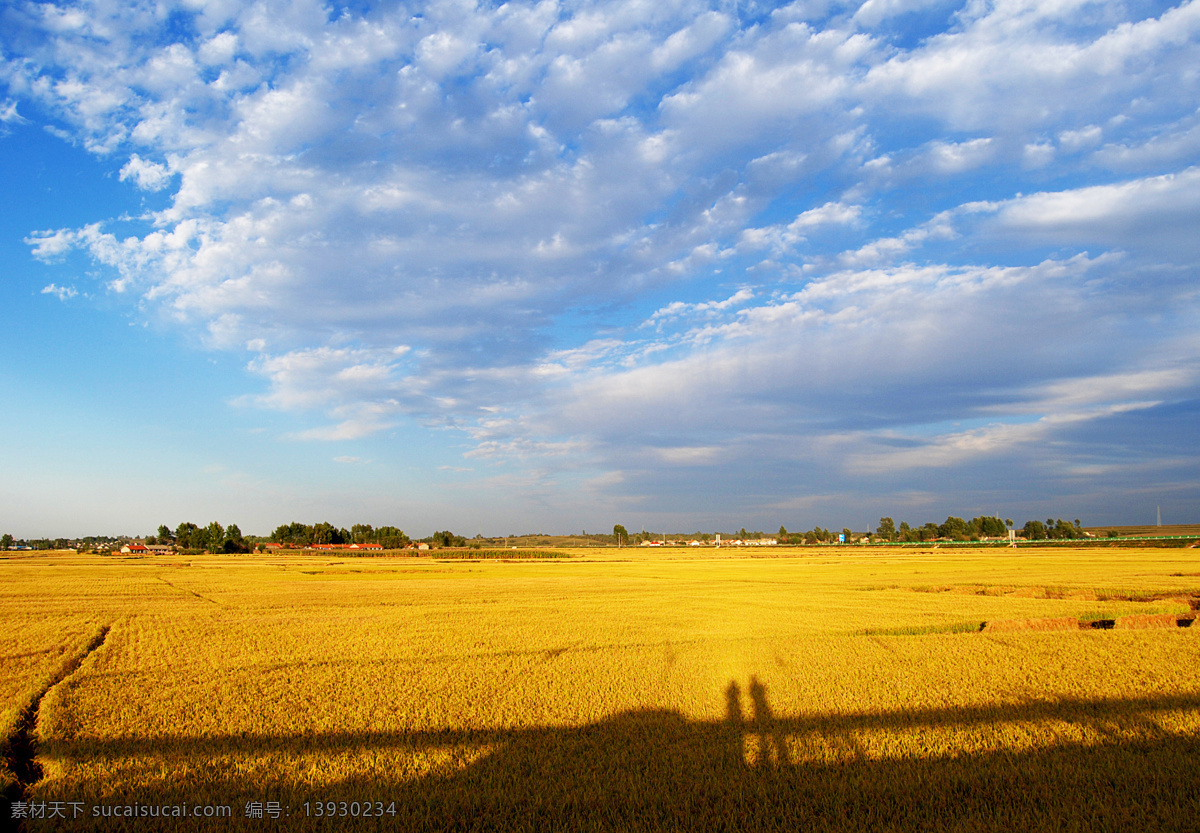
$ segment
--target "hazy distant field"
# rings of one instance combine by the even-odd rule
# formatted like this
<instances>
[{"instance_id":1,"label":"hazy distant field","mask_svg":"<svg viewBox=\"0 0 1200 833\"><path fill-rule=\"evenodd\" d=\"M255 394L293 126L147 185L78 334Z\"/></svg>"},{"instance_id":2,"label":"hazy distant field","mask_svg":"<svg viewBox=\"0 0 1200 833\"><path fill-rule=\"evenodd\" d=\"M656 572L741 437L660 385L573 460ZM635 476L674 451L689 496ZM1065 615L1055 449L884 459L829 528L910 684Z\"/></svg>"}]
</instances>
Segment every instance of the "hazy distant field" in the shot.
<instances>
[{"instance_id":1,"label":"hazy distant field","mask_svg":"<svg viewBox=\"0 0 1200 833\"><path fill-rule=\"evenodd\" d=\"M94 806L227 805L235 827L304 826L333 829L318 813L357 816L358 826L404 829L687 830L1196 830L1200 806L1200 627L1174 626L1200 598L1198 550L887 551L847 548L738 553L708 550L579 550L568 560L525 562L283 556L134 558L58 555L0 559L0 718L6 735L19 733L20 712L81 655L84 662L41 699L35 730L45 777L28 788L26 800L80 813L65 829L89 827ZM1036 630L1069 620L1115 622L1113 629ZM129 830L181 827L136 817L123 823ZM194 829L222 829L230 821L193 820ZM51 821L29 820L25 829L51 829ZM979 632L983 621L1017 629Z\"/></svg>"}]
</instances>

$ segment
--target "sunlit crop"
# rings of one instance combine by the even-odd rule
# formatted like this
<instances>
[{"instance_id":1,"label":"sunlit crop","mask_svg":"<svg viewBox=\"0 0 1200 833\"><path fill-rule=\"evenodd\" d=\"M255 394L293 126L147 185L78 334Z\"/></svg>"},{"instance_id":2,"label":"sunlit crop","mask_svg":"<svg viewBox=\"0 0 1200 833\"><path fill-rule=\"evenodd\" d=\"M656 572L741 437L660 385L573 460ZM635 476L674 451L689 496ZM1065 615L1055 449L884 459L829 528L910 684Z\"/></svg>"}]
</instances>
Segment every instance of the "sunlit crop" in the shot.
<instances>
[{"instance_id":1,"label":"sunlit crop","mask_svg":"<svg viewBox=\"0 0 1200 833\"><path fill-rule=\"evenodd\" d=\"M0 617L17 637L5 645L0 684L8 709L38 690L37 682L107 625L102 644L40 700L36 736L44 777L27 788L26 801L105 806L222 804L233 809L221 826L327 828L328 801L341 826L435 829L659 830L1193 829L1200 800L1200 627L1178 627L1200 595L1200 561L1192 550L882 552L850 547L772 552L772 558L720 551L575 551L570 559L523 561L251 556L122 559L64 555L0 562ZM179 821L93 819L84 815L75 826L177 829ZM195 829L216 829L212 820L195 819Z\"/></svg>"}]
</instances>

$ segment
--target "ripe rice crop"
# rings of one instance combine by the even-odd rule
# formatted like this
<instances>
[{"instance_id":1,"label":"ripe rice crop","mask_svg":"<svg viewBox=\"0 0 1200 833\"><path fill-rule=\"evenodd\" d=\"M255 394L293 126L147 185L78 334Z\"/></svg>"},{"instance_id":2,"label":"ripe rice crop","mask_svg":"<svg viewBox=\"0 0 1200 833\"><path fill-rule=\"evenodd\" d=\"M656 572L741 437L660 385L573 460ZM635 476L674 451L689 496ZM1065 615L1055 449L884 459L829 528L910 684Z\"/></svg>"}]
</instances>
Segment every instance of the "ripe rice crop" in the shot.
<instances>
[{"instance_id":1,"label":"ripe rice crop","mask_svg":"<svg viewBox=\"0 0 1200 833\"><path fill-rule=\"evenodd\" d=\"M30 634L24 645L50 645L56 622L67 652L88 645L95 626L109 627L103 642L37 703L36 749L46 777L25 787L27 800L98 806L227 805L232 819L79 818L70 829L328 829L327 801L340 827L430 830L1193 830L1200 805L1200 627L980 631L983 622L1064 619L1149 623L1187 615L1200 592L1194 550L882 551L779 549L770 559L718 551L579 550L556 562L390 558L340 563L300 554L127 560L65 555L20 563L0 562L0 617ZM40 667L2 664L4 691L34 691Z\"/></svg>"},{"instance_id":2,"label":"ripe rice crop","mask_svg":"<svg viewBox=\"0 0 1200 833\"><path fill-rule=\"evenodd\" d=\"M561 551L542 549L479 549L457 550L439 550L432 553L433 557L438 560L449 559L554 559L567 558L568 554Z\"/></svg>"}]
</instances>

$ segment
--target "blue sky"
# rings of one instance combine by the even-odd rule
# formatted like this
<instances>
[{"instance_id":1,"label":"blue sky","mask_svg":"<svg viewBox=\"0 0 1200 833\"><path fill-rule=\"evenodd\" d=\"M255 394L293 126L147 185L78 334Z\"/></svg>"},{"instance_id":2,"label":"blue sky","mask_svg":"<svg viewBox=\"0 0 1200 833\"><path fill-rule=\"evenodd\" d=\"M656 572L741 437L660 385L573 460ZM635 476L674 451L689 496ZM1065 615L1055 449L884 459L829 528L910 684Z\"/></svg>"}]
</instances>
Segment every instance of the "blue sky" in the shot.
<instances>
[{"instance_id":1,"label":"blue sky","mask_svg":"<svg viewBox=\"0 0 1200 833\"><path fill-rule=\"evenodd\" d=\"M222 521L261 535L290 520L394 524L413 534L648 529L867 527L884 514L915 523L976 514L1126 523L1195 522L1200 514L1200 3L887 0L791 3L601 2L350 4L97 0L85 3L7 2L0 11L0 297L7 315L0 334L0 527L19 536L150 532L161 523Z\"/></svg>"}]
</instances>

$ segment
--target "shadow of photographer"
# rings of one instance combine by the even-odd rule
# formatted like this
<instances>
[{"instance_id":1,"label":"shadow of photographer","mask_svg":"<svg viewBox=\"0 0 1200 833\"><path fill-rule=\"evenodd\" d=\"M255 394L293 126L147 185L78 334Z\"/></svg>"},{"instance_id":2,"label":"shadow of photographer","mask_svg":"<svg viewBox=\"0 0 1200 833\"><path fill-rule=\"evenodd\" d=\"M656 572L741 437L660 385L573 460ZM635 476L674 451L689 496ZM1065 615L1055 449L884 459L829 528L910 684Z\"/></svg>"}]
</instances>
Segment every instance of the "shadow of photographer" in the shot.
<instances>
[{"instance_id":1,"label":"shadow of photographer","mask_svg":"<svg viewBox=\"0 0 1200 833\"><path fill-rule=\"evenodd\" d=\"M1162 731L1158 719L1165 713L1200 712L1200 695L1185 695L962 708L779 717L772 710L766 685L752 676L746 691L733 679L726 688L724 719L691 721L672 709L632 710L584 726L433 731L65 741L53 745L61 765L79 765L101 772L146 756L166 755L167 768L210 772L213 759L231 762L228 772L192 784L169 778L143 782L133 798L140 802L183 803L201 793L233 802L274 796L297 807L308 800L387 800L397 811L377 825L412 830L722 831L765 830L1194 830L1200 801L1200 736ZM885 757L864 755L856 739L879 732L991 731L996 725L1040 723L1097 727L1090 742L1064 741L1039 748L998 748L967 753L953 748ZM320 786L321 796L306 796L296 777L305 761L348 760L347 774ZM279 829L326 829L327 820L280 820ZM435 759L446 763L418 773L404 762ZM271 821L234 819L233 826L260 830ZM265 761L250 780L244 773L246 760ZM821 755L806 754L806 743L824 744ZM1102 730L1132 726L1137 736ZM373 828L376 822L357 818L358 827Z\"/></svg>"}]
</instances>

